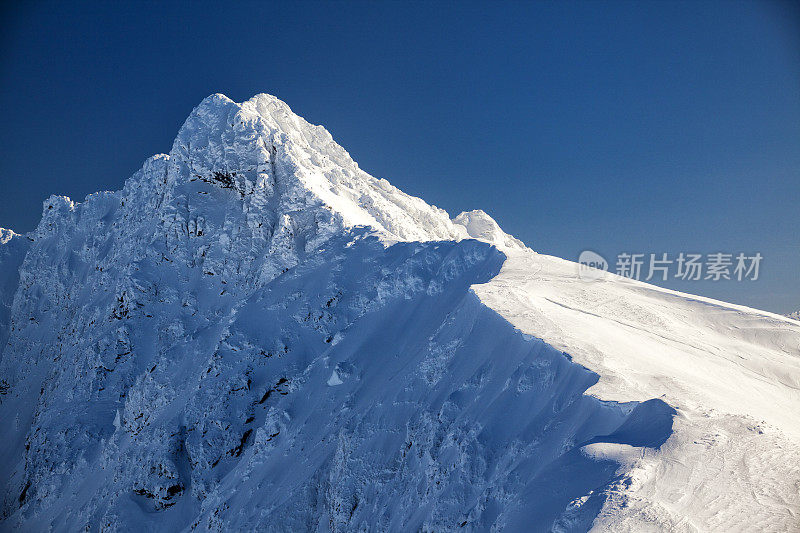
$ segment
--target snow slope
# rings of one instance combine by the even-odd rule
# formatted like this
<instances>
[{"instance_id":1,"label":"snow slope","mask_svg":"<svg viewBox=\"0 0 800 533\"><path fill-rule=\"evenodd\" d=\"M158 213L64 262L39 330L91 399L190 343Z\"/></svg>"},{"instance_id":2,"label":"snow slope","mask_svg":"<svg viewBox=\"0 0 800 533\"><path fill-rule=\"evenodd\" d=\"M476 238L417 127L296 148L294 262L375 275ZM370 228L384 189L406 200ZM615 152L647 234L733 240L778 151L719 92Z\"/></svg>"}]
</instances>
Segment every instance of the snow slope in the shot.
<instances>
[{"instance_id":1,"label":"snow slope","mask_svg":"<svg viewBox=\"0 0 800 533\"><path fill-rule=\"evenodd\" d=\"M534 332L549 344L572 355L574 361L598 373L601 379L588 392L604 399L625 402L657 397L677 409L672 436L660 450L643 450L630 462L618 488L595 523L596 530L621 531L791 531L800 526L800 324L782 316L668 290L607 273L597 282L581 281L575 263L526 251L511 253L498 276L474 289L480 298L522 331Z\"/></svg>"},{"instance_id":2,"label":"snow slope","mask_svg":"<svg viewBox=\"0 0 800 533\"><path fill-rule=\"evenodd\" d=\"M322 127L309 124L272 95L259 95L241 104L215 94L202 102L184 123L169 154L152 157L121 191L92 194L79 204L57 195L46 200L39 228L24 237L4 229L0 234L0 382L2 521L3 530L149 529L176 530L557 530L787 530L798 527L798 404L800 323L774 315L668 291L612 276L590 283L578 280L576 264L533 253L480 210L454 217L364 173Z\"/></svg>"}]
</instances>

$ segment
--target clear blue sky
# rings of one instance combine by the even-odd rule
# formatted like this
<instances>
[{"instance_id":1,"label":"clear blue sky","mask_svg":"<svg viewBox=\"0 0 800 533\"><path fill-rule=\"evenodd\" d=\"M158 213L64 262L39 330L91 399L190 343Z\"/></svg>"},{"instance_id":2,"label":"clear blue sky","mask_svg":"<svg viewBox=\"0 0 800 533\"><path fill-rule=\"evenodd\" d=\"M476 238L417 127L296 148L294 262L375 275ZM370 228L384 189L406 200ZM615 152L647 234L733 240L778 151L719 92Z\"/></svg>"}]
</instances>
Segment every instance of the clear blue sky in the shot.
<instances>
[{"instance_id":1,"label":"clear blue sky","mask_svg":"<svg viewBox=\"0 0 800 533\"><path fill-rule=\"evenodd\" d=\"M99 189L118 189L150 154L167 152L182 121L204 96L221 91L239 102L261 91L275 94L312 123L323 124L367 171L453 213L481 207L535 250L575 260L582 249L593 249L612 259L620 252L761 252L764 258L759 282L668 282L666 286L779 312L800 309L800 10L797 3L759 2L549 3L229 3L225 6L199 3L62 3L6 2L1 13L0 92L3 104L0 134L0 226L26 232L36 226L44 198L55 192L78 200Z\"/></svg>"}]
</instances>

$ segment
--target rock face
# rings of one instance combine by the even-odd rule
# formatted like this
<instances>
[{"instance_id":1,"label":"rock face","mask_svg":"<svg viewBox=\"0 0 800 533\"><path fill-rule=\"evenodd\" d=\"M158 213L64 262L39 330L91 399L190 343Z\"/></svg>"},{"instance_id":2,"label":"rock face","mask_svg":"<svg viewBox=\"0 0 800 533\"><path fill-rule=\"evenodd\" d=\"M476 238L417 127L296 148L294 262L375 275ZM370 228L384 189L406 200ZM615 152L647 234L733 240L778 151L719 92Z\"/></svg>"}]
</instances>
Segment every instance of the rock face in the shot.
<instances>
[{"instance_id":1,"label":"rock face","mask_svg":"<svg viewBox=\"0 0 800 533\"><path fill-rule=\"evenodd\" d=\"M569 524L588 527L605 499L599 488L612 482L618 463L582 456L578 446L591 441L642 440L636 445L659 446L670 434L672 410L661 402L613 404L582 395L598 378L543 342L522 334L477 299L469 286L492 279L506 258L498 249L524 248L483 212L465 213L456 218L364 173L322 127L309 125L275 97L259 95L241 105L217 94L203 101L182 126L170 154L154 156L117 192L93 193L80 204L56 195L46 200L39 228L24 237L3 229L0 251L0 332L2 388L2 524L5 529L75 529L352 530L490 528L513 524ZM645 416L655 416L657 429L634 435L620 430ZM568 504L587 493L591 495L580 508Z\"/></svg>"}]
</instances>

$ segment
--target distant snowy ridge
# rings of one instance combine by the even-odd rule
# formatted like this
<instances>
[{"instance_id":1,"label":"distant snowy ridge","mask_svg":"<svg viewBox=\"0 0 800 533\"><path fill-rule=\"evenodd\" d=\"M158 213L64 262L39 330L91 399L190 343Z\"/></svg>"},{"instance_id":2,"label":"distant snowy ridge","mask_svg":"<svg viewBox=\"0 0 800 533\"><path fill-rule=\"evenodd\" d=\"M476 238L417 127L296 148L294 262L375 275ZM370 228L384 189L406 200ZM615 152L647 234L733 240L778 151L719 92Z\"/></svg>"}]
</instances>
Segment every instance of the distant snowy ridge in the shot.
<instances>
[{"instance_id":1,"label":"distant snowy ridge","mask_svg":"<svg viewBox=\"0 0 800 533\"><path fill-rule=\"evenodd\" d=\"M241 104L213 94L196 107L180 130L169 154L153 156L119 191L91 194L80 204L60 195L46 199L39 227L26 236L0 230L0 419L2 498L0 528L7 530L254 530L281 531L424 530L685 531L788 530L797 525L800 475L800 325L787 318L650 286L609 274L594 283L580 281L576 264L532 252L480 210L454 217L363 172L324 128L306 123L277 98L261 94Z\"/></svg>"}]
</instances>

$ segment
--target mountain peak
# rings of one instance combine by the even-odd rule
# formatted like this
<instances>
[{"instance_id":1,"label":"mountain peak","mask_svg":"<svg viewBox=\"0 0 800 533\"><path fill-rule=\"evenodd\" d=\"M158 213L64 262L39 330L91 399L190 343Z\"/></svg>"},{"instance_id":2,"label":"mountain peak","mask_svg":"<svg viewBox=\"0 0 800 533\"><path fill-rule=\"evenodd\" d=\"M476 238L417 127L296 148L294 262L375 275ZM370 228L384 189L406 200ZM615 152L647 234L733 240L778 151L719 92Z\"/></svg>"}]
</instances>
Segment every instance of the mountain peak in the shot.
<instances>
[{"instance_id":1,"label":"mountain peak","mask_svg":"<svg viewBox=\"0 0 800 533\"><path fill-rule=\"evenodd\" d=\"M66 197L52 196L45 202L42 220L31 238L59 240L59 235L71 232L91 233L97 225L122 228L125 237L118 241L136 258L152 242L161 243L159 254L191 264L204 263L208 272L222 271L233 257L243 258L237 272L258 284L264 284L323 248L326 242L354 228L362 228L385 243L475 239L490 243L502 250L525 247L520 242L503 232L492 218L480 210L462 214L452 220L445 211L364 172L322 126L313 125L295 113L276 96L261 93L240 104L222 94L212 94L195 107L178 132L169 154L155 155L145 161L141 169L127 180L122 191L95 193L79 204Z\"/></svg>"},{"instance_id":2,"label":"mountain peak","mask_svg":"<svg viewBox=\"0 0 800 533\"><path fill-rule=\"evenodd\" d=\"M263 283L322 247L332 237L359 226L386 243L474 239L492 244L502 250L525 247L521 242L503 232L493 219L481 210L464 213L451 220L447 212L364 172L323 126L313 125L293 112L287 104L270 94L259 94L240 104L220 93L208 96L193 110L180 129L169 153L151 156L120 191L91 194L81 204L56 195L45 201L42 220L33 236L45 238L73 227L89 232L88 224L122 225L130 238L143 242L164 241L164 253L177 254L191 263L199 253L207 264L223 265L233 252L249 258L248 268Z\"/></svg>"},{"instance_id":3,"label":"mountain peak","mask_svg":"<svg viewBox=\"0 0 800 533\"><path fill-rule=\"evenodd\" d=\"M239 104L222 94L214 94L204 99L193 111L182 127L170 153L172 178L182 181L216 181L241 191L243 197L251 193L261 194L260 204L282 205L293 212L326 208L344 227L366 226L387 241L457 240L475 238L503 246L520 246L520 242L503 233L491 218L492 232L468 232L460 220L452 220L445 211L401 191L384 179L377 179L361 170L345 149L336 143L324 127L312 124L293 112L287 104L275 96L261 93Z\"/></svg>"}]
</instances>

